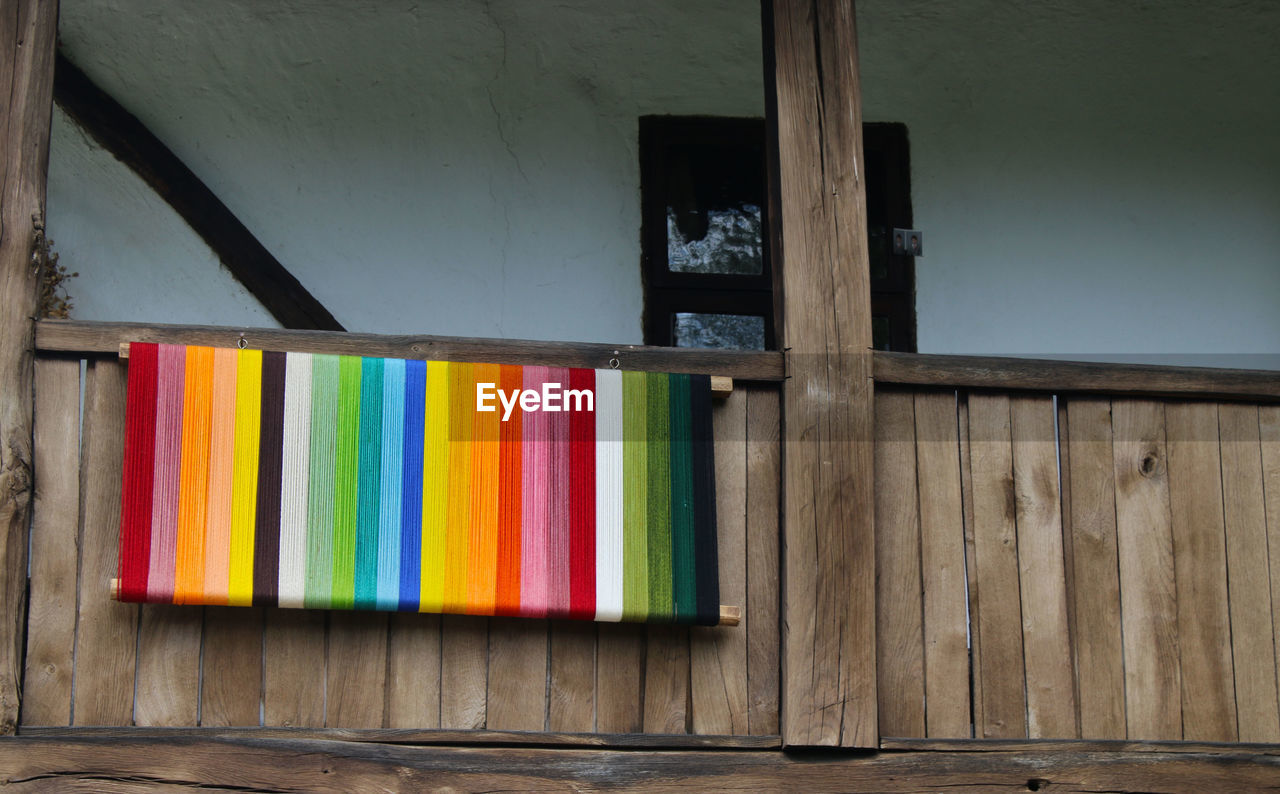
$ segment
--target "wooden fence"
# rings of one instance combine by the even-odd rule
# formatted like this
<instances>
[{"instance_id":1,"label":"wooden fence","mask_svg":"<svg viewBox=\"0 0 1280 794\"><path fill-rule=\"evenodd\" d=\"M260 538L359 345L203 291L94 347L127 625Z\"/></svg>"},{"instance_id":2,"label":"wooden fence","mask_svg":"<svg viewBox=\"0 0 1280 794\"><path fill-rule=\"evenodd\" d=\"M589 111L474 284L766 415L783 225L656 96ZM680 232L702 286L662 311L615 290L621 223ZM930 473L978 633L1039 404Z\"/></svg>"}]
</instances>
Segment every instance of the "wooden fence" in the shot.
<instances>
[{"instance_id":1,"label":"wooden fence","mask_svg":"<svg viewBox=\"0 0 1280 794\"><path fill-rule=\"evenodd\" d=\"M476 617L212 607L144 606L114 602L108 584L116 569L126 371L112 356L81 359L46 353L36 361L36 501L31 541L29 619L21 727L29 735L39 726L278 727L362 730L407 741L413 732L463 730L548 732L539 742L578 741L552 734L656 734L679 746L681 735L716 735L720 745L777 746L779 702L778 605L779 394L776 385L740 386L714 408L722 602L743 607L742 625L716 628L601 624ZM304 347L328 349L315 336L302 338ZM112 349L113 341L98 341L81 349ZM495 351L509 359L521 351Z\"/></svg>"},{"instance_id":2,"label":"wooden fence","mask_svg":"<svg viewBox=\"0 0 1280 794\"><path fill-rule=\"evenodd\" d=\"M1280 406L1241 402L1166 400L1030 392L945 390L878 386L876 400L877 621L881 735L922 738L1056 738L1280 742L1276 652L1280 629Z\"/></svg>"}]
</instances>

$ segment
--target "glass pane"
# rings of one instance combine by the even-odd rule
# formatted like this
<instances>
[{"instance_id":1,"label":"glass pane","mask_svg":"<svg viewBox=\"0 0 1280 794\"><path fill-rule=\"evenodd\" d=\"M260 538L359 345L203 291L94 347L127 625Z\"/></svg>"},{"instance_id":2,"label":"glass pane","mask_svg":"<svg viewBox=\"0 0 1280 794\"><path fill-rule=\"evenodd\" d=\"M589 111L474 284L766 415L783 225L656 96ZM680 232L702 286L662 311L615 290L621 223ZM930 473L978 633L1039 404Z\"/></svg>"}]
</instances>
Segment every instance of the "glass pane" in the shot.
<instances>
[{"instance_id":1,"label":"glass pane","mask_svg":"<svg viewBox=\"0 0 1280 794\"><path fill-rule=\"evenodd\" d=\"M675 208L667 207L668 265L671 272L758 275L762 273L761 209L758 205L742 204L737 207L710 210L705 213L706 227L702 237L696 239L686 236L679 226Z\"/></svg>"},{"instance_id":2,"label":"glass pane","mask_svg":"<svg viewBox=\"0 0 1280 794\"><path fill-rule=\"evenodd\" d=\"M670 272L758 275L763 272L762 211L764 201L763 155L758 146L730 141L717 143L680 143L669 145L665 151L665 194L669 268Z\"/></svg>"},{"instance_id":3,"label":"glass pane","mask_svg":"<svg viewBox=\"0 0 1280 794\"><path fill-rule=\"evenodd\" d=\"M877 350L890 350L890 318L887 316L872 316L873 348Z\"/></svg>"},{"instance_id":4,"label":"glass pane","mask_svg":"<svg viewBox=\"0 0 1280 794\"><path fill-rule=\"evenodd\" d=\"M676 347L703 347L760 350L765 349L765 323L763 317L746 315L694 313L677 312L675 316L674 338Z\"/></svg>"}]
</instances>

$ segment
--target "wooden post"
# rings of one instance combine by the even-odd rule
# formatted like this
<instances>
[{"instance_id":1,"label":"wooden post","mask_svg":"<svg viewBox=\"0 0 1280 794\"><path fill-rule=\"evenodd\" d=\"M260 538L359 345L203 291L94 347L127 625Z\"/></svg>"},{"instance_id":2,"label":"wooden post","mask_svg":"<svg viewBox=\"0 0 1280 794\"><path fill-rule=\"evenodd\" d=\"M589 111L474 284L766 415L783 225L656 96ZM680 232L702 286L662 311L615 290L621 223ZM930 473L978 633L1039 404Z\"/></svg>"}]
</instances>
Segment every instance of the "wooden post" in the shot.
<instances>
[{"instance_id":1,"label":"wooden post","mask_svg":"<svg viewBox=\"0 0 1280 794\"><path fill-rule=\"evenodd\" d=\"M876 663L873 467L873 397L869 279L856 26L854 0L766 0L764 33L771 130L776 134L777 157L771 193L776 199L775 251L781 248L778 276L789 378L783 388L784 569L782 702L782 735L785 745L878 746Z\"/></svg>"},{"instance_id":2,"label":"wooden post","mask_svg":"<svg viewBox=\"0 0 1280 794\"><path fill-rule=\"evenodd\" d=\"M0 734L14 734L18 720L25 608L28 529L33 486L32 471L34 321L38 306L39 280L37 251L43 236L57 13L57 0L0 0L0 90L7 104L0 118L0 189L0 600L0 728Z\"/></svg>"}]
</instances>

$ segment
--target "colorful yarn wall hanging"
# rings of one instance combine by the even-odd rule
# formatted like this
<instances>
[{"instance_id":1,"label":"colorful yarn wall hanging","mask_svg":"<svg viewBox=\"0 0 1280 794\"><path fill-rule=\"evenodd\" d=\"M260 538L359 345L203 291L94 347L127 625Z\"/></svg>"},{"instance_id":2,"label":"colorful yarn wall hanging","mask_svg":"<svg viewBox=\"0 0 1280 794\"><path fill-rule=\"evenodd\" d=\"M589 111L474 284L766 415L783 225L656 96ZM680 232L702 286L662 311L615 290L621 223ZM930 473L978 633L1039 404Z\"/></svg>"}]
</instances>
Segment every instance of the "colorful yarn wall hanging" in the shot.
<instances>
[{"instance_id":1,"label":"colorful yarn wall hanging","mask_svg":"<svg viewBox=\"0 0 1280 794\"><path fill-rule=\"evenodd\" d=\"M710 384L707 376L411 360L137 343L130 345L117 598L128 602L387 610L620 621L713 624L720 622Z\"/></svg>"}]
</instances>

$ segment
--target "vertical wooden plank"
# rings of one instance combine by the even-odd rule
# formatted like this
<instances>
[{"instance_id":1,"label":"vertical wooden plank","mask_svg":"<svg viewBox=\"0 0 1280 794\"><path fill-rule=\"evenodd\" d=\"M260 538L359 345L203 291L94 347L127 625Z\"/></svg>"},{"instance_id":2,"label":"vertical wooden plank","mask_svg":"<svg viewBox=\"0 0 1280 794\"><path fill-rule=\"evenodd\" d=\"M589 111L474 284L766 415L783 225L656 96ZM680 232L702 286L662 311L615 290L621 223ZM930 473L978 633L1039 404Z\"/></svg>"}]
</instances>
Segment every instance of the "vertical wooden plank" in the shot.
<instances>
[{"instance_id":1,"label":"vertical wooden plank","mask_svg":"<svg viewBox=\"0 0 1280 794\"><path fill-rule=\"evenodd\" d=\"M650 625L647 629L643 714L643 732L650 734L683 734L688 732L688 709L690 664L689 651L689 630L686 626Z\"/></svg>"},{"instance_id":2,"label":"vertical wooden plank","mask_svg":"<svg viewBox=\"0 0 1280 794\"><path fill-rule=\"evenodd\" d=\"M548 707L548 729L557 732L592 732L595 728L596 652L596 637L595 624L588 622L555 621L550 626L550 683Z\"/></svg>"},{"instance_id":3,"label":"vertical wooden plank","mask_svg":"<svg viewBox=\"0 0 1280 794\"><path fill-rule=\"evenodd\" d=\"M1182 738L1181 679L1177 634L1177 612L1163 403L1141 400L1115 400L1112 409L1113 418L1116 514L1125 667L1127 735L1133 740L1176 740Z\"/></svg>"},{"instance_id":4,"label":"vertical wooden plank","mask_svg":"<svg viewBox=\"0 0 1280 794\"><path fill-rule=\"evenodd\" d=\"M1224 404L1219 407L1222 464L1221 473L1224 502L1228 567L1232 650L1235 675L1235 692L1240 740L1247 742L1280 742L1280 706L1277 701L1276 665L1264 493L1261 459L1259 415L1256 405Z\"/></svg>"},{"instance_id":5,"label":"vertical wooden plank","mask_svg":"<svg viewBox=\"0 0 1280 794\"><path fill-rule=\"evenodd\" d=\"M747 490L747 413L748 393L739 389L713 409L713 428L715 465L716 513L718 532L719 588L722 604L746 606ZM697 734L748 735L747 680L747 641L751 626L749 611L745 611L738 627L704 627L691 630L691 661L692 731Z\"/></svg>"},{"instance_id":6,"label":"vertical wooden plank","mask_svg":"<svg viewBox=\"0 0 1280 794\"><path fill-rule=\"evenodd\" d=\"M1078 682L1081 737L1088 739L1122 739L1126 737L1121 609L1116 530L1114 462L1110 403L1107 399L1073 398L1067 403L1069 448L1071 562L1074 581L1075 649Z\"/></svg>"},{"instance_id":7,"label":"vertical wooden plank","mask_svg":"<svg viewBox=\"0 0 1280 794\"><path fill-rule=\"evenodd\" d=\"M80 438L80 362L76 360L44 359L35 361L34 458L35 487L30 546L30 600L28 616L25 686L21 717L24 725L70 725L79 546L78 529Z\"/></svg>"},{"instance_id":8,"label":"vertical wooden plank","mask_svg":"<svg viewBox=\"0 0 1280 794\"><path fill-rule=\"evenodd\" d=\"M1260 442L1266 521L1267 525L1273 635L1274 645L1280 655L1280 406L1264 405L1259 408ZM1280 662L1276 667L1277 685L1280 689Z\"/></svg>"},{"instance_id":9,"label":"vertical wooden plank","mask_svg":"<svg viewBox=\"0 0 1280 794\"><path fill-rule=\"evenodd\" d=\"M981 608L975 618L982 645L981 665L974 675L982 680L982 723L974 727L978 738L1025 738L1027 731L1023 637L1019 576L1009 397L1002 395L969 395L969 428L974 514L974 543Z\"/></svg>"},{"instance_id":10,"label":"vertical wooden plank","mask_svg":"<svg viewBox=\"0 0 1280 794\"><path fill-rule=\"evenodd\" d=\"M201 642L203 626L203 609L165 605L144 605L141 609L138 637L137 688L134 707L134 722L140 726L184 727L197 725L200 695L199 680Z\"/></svg>"},{"instance_id":11,"label":"vertical wooden plank","mask_svg":"<svg viewBox=\"0 0 1280 794\"><path fill-rule=\"evenodd\" d=\"M126 386L126 369L117 362L102 360L91 365L86 386L83 428L80 580L74 682L73 724L80 725L128 725L132 723L137 631L139 606L112 601L109 581L117 569Z\"/></svg>"},{"instance_id":12,"label":"vertical wooden plank","mask_svg":"<svg viewBox=\"0 0 1280 794\"><path fill-rule=\"evenodd\" d=\"M1070 461L1069 420L1066 401L1062 395L1055 395L1057 463L1065 585L1067 618L1068 645L1073 673L1072 680L1073 696L1076 707L1075 721L1076 737L1080 736L1080 704L1079 673L1076 664L1076 622L1074 608L1076 597L1074 567L1074 539L1072 534Z\"/></svg>"},{"instance_id":13,"label":"vertical wooden plank","mask_svg":"<svg viewBox=\"0 0 1280 794\"><path fill-rule=\"evenodd\" d=\"M457 615L443 615L441 621L441 658L440 727L446 729L478 729L485 727L487 708L488 647L489 621L485 618ZM531 686L545 686L545 675L542 680L531 682Z\"/></svg>"},{"instance_id":14,"label":"vertical wooden plank","mask_svg":"<svg viewBox=\"0 0 1280 794\"><path fill-rule=\"evenodd\" d=\"M876 563L877 659L879 696L878 715L880 729L886 737L925 737L925 702L922 587L920 564L920 531L918 510L914 400L911 391L881 388L876 395L875 482Z\"/></svg>"},{"instance_id":15,"label":"vertical wooden plank","mask_svg":"<svg viewBox=\"0 0 1280 794\"><path fill-rule=\"evenodd\" d=\"M406 614L398 613L391 617L388 650L388 693L387 728L437 729L440 725L441 662L440 631L440 617L435 615Z\"/></svg>"},{"instance_id":16,"label":"vertical wooden plank","mask_svg":"<svg viewBox=\"0 0 1280 794\"><path fill-rule=\"evenodd\" d=\"M748 706L748 730L753 735L773 735L779 732L780 646L779 619L779 503L781 476L779 436L780 428L780 399L777 389L749 389L747 412L747 581L746 585Z\"/></svg>"},{"instance_id":17,"label":"vertical wooden plank","mask_svg":"<svg viewBox=\"0 0 1280 794\"><path fill-rule=\"evenodd\" d=\"M1068 623L1054 406L1050 396L1029 396L1010 399L1016 523L1027 707L1027 726L1029 738L1074 738L1078 735L1072 659Z\"/></svg>"},{"instance_id":18,"label":"vertical wooden plank","mask_svg":"<svg viewBox=\"0 0 1280 794\"><path fill-rule=\"evenodd\" d=\"M259 726L261 722L263 663L263 610L259 608L221 607L206 607L202 670L200 724L208 727Z\"/></svg>"},{"instance_id":19,"label":"vertical wooden plank","mask_svg":"<svg viewBox=\"0 0 1280 794\"><path fill-rule=\"evenodd\" d=\"M327 727L350 728L380 728L384 723L387 652L387 615L383 613L333 611L330 616L326 671L326 705L325 722Z\"/></svg>"},{"instance_id":20,"label":"vertical wooden plank","mask_svg":"<svg viewBox=\"0 0 1280 794\"><path fill-rule=\"evenodd\" d=\"M14 734L19 717L27 587L28 539L32 486L34 317L38 314L40 270L31 266L44 239L45 201L58 3L54 0L19 0L5 4L0 20L0 90L6 101L0 140L0 265L0 734Z\"/></svg>"},{"instance_id":21,"label":"vertical wooden plank","mask_svg":"<svg viewBox=\"0 0 1280 794\"><path fill-rule=\"evenodd\" d=\"M326 615L320 610L275 609L267 611L264 641L263 720L266 727L322 727L325 723L325 681Z\"/></svg>"},{"instance_id":22,"label":"vertical wooden plank","mask_svg":"<svg viewBox=\"0 0 1280 794\"><path fill-rule=\"evenodd\" d=\"M636 624L601 624L598 632L597 671L597 731L604 733L640 733L643 729L642 671L645 646L644 627Z\"/></svg>"},{"instance_id":23,"label":"vertical wooden plank","mask_svg":"<svg viewBox=\"0 0 1280 794\"><path fill-rule=\"evenodd\" d=\"M957 419L959 440L962 506L964 514L966 584L968 597L967 614L969 625L969 641L971 704L971 736L980 735L985 719L981 672L982 668L981 641L976 618L980 613L981 604L978 583L977 546L974 527L975 521L973 498L972 452L970 442L969 397L966 392L957 392Z\"/></svg>"},{"instance_id":24,"label":"vertical wooden plank","mask_svg":"<svg viewBox=\"0 0 1280 794\"><path fill-rule=\"evenodd\" d=\"M786 744L873 747L878 745L877 711L873 438L874 426L869 283L857 36L852 0L772 0L764 7L766 60L774 65L766 75L767 102L777 111L769 121L778 152L774 196L778 197L782 258L775 266L781 292L783 345L788 348L789 377L783 387L785 589L782 734Z\"/></svg>"},{"instance_id":25,"label":"vertical wooden plank","mask_svg":"<svg viewBox=\"0 0 1280 794\"><path fill-rule=\"evenodd\" d=\"M1217 406L1212 403L1170 403L1165 406L1169 485L1178 619L1178 644L1181 672L1183 739L1201 741L1236 741L1237 726L1231 650L1231 629L1228 608L1227 546L1222 509L1222 479ZM1265 574L1265 555L1261 562Z\"/></svg>"},{"instance_id":26,"label":"vertical wooden plank","mask_svg":"<svg viewBox=\"0 0 1280 794\"><path fill-rule=\"evenodd\" d=\"M915 393L916 459L920 509L924 645L926 736L940 738L966 738L970 737L970 674L967 641L968 626L965 597L965 549L956 396L953 391Z\"/></svg>"},{"instance_id":27,"label":"vertical wooden plank","mask_svg":"<svg viewBox=\"0 0 1280 794\"><path fill-rule=\"evenodd\" d=\"M493 618L490 622L489 645L489 663L486 728L497 730L522 730L537 731L546 729L548 711L546 682L548 662L550 626L547 621L515 618Z\"/></svg>"}]
</instances>

